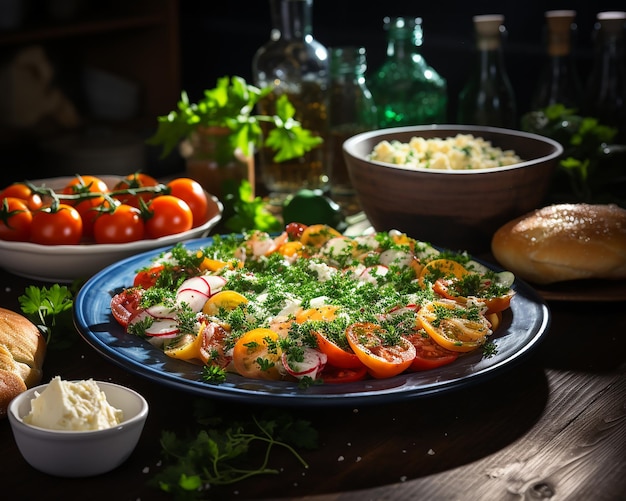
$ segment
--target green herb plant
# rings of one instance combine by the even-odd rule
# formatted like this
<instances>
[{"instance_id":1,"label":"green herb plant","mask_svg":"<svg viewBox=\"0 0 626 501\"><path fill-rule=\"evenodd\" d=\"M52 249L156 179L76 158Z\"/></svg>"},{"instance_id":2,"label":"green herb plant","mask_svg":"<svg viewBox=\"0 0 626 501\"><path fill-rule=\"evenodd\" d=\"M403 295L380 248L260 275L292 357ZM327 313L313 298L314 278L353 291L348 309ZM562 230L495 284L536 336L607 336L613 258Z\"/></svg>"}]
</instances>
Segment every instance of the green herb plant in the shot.
<instances>
[{"instance_id":1,"label":"green herb plant","mask_svg":"<svg viewBox=\"0 0 626 501\"><path fill-rule=\"evenodd\" d=\"M526 131L549 137L559 142L563 146L564 151L556 173L551 191L555 202L616 203L626 207L626 177L623 170L624 154L626 147L611 144L617 134L617 129L601 124L596 118L579 115L576 109L567 108L561 104L554 104L542 110L530 112L522 117L521 128Z\"/></svg>"},{"instance_id":2,"label":"green herb plant","mask_svg":"<svg viewBox=\"0 0 626 501\"><path fill-rule=\"evenodd\" d=\"M32 321L45 337L47 344L59 348L66 347L71 341L66 334L74 332L72 320L72 311L74 294L70 288L56 284L49 287L38 287L33 285L26 287L24 293L18 299L22 311L28 319Z\"/></svg>"},{"instance_id":3,"label":"green herb plant","mask_svg":"<svg viewBox=\"0 0 626 501\"><path fill-rule=\"evenodd\" d=\"M321 143L322 139L301 126L300 122L295 119L295 108L285 94L281 95L276 101L276 114L272 116L255 114L256 104L273 91L271 87L259 88L249 84L239 76L218 78L216 87L204 91L203 97L195 103L191 102L187 93L183 91L176 109L166 115L158 117L158 127L156 133L147 140L149 144L163 146L162 156L166 156L183 140L190 137L192 133L204 127L225 127L231 130L230 140L233 152L238 149L247 157L255 153L250 148L270 147L275 153L274 161L279 162L299 157ZM270 126L269 134L264 138L262 122Z\"/></svg>"},{"instance_id":4,"label":"green herb plant","mask_svg":"<svg viewBox=\"0 0 626 501\"><path fill-rule=\"evenodd\" d=\"M165 464L164 468L149 481L150 485L170 494L177 500L205 499L208 489L216 486L233 484L258 475L278 474L279 470L270 466L274 448L281 448L293 455L305 469L309 466L295 448L313 449L317 447L318 434L308 421L295 418L290 414L283 411L267 411L258 416L253 414L246 418L241 411L230 414L221 408L218 416L211 401L196 400L195 415L199 429L182 436L170 431L162 431L161 442ZM250 456L256 451L261 462L253 463Z\"/></svg>"}]
</instances>

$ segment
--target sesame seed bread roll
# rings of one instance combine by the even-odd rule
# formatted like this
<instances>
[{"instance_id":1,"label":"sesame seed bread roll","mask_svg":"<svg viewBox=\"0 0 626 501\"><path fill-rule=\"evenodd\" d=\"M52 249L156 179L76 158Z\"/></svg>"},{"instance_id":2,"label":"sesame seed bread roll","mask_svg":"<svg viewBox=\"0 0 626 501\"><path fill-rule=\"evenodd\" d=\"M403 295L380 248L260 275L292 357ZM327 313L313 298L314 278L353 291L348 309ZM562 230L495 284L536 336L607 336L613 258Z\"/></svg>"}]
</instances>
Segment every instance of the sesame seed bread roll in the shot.
<instances>
[{"instance_id":1,"label":"sesame seed bread roll","mask_svg":"<svg viewBox=\"0 0 626 501\"><path fill-rule=\"evenodd\" d=\"M5 418L8 404L15 396L29 388L38 384L41 380L43 363L46 350L46 342L36 326L22 315L0 307L0 418Z\"/></svg>"},{"instance_id":2,"label":"sesame seed bread roll","mask_svg":"<svg viewBox=\"0 0 626 501\"><path fill-rule=\"evenodd\" d=\"M626 210L612 204L606 205L581 204L556 204L545 207L515 219L505 224L496 231L492 239L491 246L493 255L501 265L523 279L536 284L544 284L583 279L626 279Z\"/></svg>"}]
</instances>

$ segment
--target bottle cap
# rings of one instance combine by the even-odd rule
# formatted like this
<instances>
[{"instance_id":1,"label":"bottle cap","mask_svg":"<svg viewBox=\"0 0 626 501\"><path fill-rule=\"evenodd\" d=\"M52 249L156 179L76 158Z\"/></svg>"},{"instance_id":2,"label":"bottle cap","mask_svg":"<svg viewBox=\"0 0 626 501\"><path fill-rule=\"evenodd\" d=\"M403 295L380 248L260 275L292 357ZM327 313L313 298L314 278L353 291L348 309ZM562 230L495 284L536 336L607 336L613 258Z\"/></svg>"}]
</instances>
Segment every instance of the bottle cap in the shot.
<instances>
[{"instance_id":1,"label":"bottle cap","mask_svg":"<svg viewBox=\"0 0 626 501\"><path fill-rule=\"evenodd\" d=\"M597 14L598 28L607 33L613 35L617 35L624 30L626 19L626 12L622 11L605 11Z\"/></svg>"},{"instance_id":2,"label":"bottle cap","mask_svg":"<svg viewBox=\"0 0 626 501\"><path fill-rule=\"evenodd\" d=\"M573 22L577 12L573 10L553 10L545 12L546 21L548 29L548 53L553 56L560 56L567 55L570 51L570 36Z\"/></svg>"},{"instance_id":3,"label":"bottle cap","mask_svg":"<svg viewBox=\"0 0 626 501\"><path fill-rule=\"evenodd\" d=\"M499 48L501 40L500 39L501 32L504 31L504 15L492 14L490 15L479 15L472 17L477 37L477 43L479 50L494 50Z\"/></svg>"}]
</instances>

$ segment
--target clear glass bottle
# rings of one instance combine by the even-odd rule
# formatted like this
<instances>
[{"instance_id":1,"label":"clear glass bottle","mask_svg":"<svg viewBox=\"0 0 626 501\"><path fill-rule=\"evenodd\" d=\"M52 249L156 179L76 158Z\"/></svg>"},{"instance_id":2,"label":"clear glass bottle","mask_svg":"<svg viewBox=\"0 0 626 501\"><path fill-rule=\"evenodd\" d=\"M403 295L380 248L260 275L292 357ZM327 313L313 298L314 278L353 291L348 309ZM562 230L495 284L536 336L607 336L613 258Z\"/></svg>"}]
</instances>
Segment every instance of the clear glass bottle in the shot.
<instances>
[{"instance_id":1,"label":"clear glass bottle","mask_svg":"<svg viewBox=\"0 0 626 501\"><path fill-rule=\"evenodd\" d=\"M618 140L626 140L626 66L624 45L626 20L626 12L613 11L598 13L594 32L595 40L595 57L586 87L584 113L586 115L596 117L601 123L618 128Z\"/></svg>"},{"instance_id":2,"label":"clear glass bottle","mask_svg":"<svg viewBox=\"0 0 626 501\"><path fill-rule=\"evenodd\" d=\"M423 41L422 18L384 17L384 27L387 32L387 56L381 67L372 75L369 86L378 109L379 127L388 127L437 123L445 123L447 119L447 81L428 64L420 52Z\"/></svg>"},{"instance_id":3,"label":"clear glass bottle","mask_svg":"<svg viewBox=\"0 0 626 501\"><path fill-rule=\"evenodd\" d=\"M258 104L258 111L263 114L274 114L276 100L281 94L286 94L295 108L295 117L303 127L324 138L327 133L327 92L329 80L328 50L312 35L312 14L313 0L269 0L271 11L272 27L270 40L255 52L252 64L252 74L256 86L272 86L274 90L268 97ZM262 148L258 156L261 180L271 195L280 199L302 188L327 190L329 179L324 157L324 148L320 145L301 157L283 162L275 162L273 150Z\"/></svg>"},{"instance_id":4,"label":"clear glass bottle","mask_svg":"<svg viewBox=\"0 0 626 501\"><path fill-rule=\"evenodd\" d=\"M364 47L347 46L330 48L330 81L328 114L329 120L329 132L326 143L327 161L330 171L330 190L333 195L350 195L354 193L345 164L342 147L345 140L357 133L375 129L377 125L377 109L367 84L365 75L367 67L366 56L366 51Z\"/></svg>"},{"instance_id":5,"label":"clear glass bottle","mask_svg":"<svg viewBox=\"0 0 626 501\"><path fill-rule=\"evenodd\" d=\"M476 40L477 61L474 68L466 84L459 94L458 111L458 123L463 124L469 124L513 128L517 128L517 110L514 92L504 64L504 59L502 49L502 34L505 30L503 23L505 17L501 15L482 15L473 17Z\"/></svg>"},{"instance_id":6,"label":"clear glass bottle","mask_svg":"<svg viewBox=\"0 0 626 501\"><path fill-rule=\"evenodd\" d=\"M537 86L531 99L531 110L538 110L554 104L560 104L580 111L582 104L582 86L572 53L572 34L575 27L574 21L577 11L571 10L556 10L545 12L547 36L547 59L540 74Z\"/></svg>"}]
</instances>

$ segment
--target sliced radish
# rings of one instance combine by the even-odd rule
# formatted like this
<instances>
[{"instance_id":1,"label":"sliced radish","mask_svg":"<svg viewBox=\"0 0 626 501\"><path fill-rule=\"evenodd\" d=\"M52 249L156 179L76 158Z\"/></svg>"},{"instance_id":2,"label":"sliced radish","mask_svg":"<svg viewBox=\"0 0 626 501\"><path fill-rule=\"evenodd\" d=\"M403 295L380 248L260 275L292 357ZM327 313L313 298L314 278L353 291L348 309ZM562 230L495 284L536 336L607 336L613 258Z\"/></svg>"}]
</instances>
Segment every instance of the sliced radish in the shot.
<instances>
[{"instance_id":1,"label":"sliced radish","mask_svg":"<svg viewBox=\"0 0 626 501\"><path fill-rule=\"evenodd\" d=\"M377 285L379 277L384 277L389 272L389 268L385 266L381 265L377 265L368 267L359 275L359 280L372 283Z\"/></svg>"},{"instance_id":2,"label":"sliced radish","mask_svg":"<svg viewBox=\"0 0 626 501\"><path fill-rule=\"evenodd\" d=\"M299 379L305 377L309 377L312 379L316 379L318 374L324 369L327 361L327 355L313 348L305 347L303 350L303 360L300 362L289 361L286 353L283 353L281 359L283 365L288 374Z\"/></svg>"},{"instance_id":3,"label":"sliced radish","mask_svg":"<svg viewBox=\"0 0 626 501\"><path fill-rule=\"evenodd\" d=\"M156 318L160 318L175 319L175 312L173 311L171 306L167 306L162 304L158 304L149 307L145 311L152 317Z\"/></svg>"},{"instance_id":4,"label":"sliced radish","mask_svg":"<svg viewBox=\"0 0 626 501\"><path fill-rule=\"evenodd\" d=\"M193 277L183 282L176 293L176 300L178 304L186 303L190 307L192 311L197 312L201 311L208 298L222 289L227 280L223 277L211 275L203 276Z\"/></svg>"},{"instance_id":5,"label":"sliced radish","mask_svg":"<svg viewBox=\"0 0 626 501\"><path fill-rule=\"evenodd\" d=\"M176 337L179 333L179 329L176 321L169 319L161 319L153 322L151 326L146 329L145 334L152 337L159 337L164 339Z\"/></svg>"}]
</instances>

